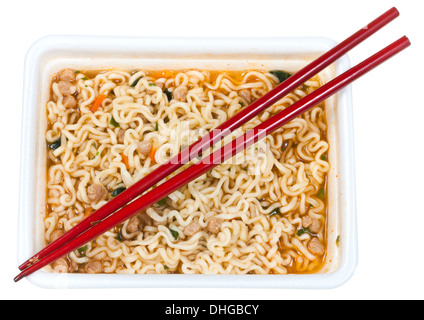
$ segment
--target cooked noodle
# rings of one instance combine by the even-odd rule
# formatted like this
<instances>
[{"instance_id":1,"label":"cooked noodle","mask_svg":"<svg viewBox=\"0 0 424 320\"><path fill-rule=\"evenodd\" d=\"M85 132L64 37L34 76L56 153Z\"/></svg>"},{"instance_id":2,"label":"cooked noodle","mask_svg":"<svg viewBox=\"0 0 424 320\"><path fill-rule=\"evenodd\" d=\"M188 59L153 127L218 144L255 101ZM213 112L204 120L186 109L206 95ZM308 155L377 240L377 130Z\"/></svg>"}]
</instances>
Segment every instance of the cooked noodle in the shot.
<instances>
[{"instance_id":1,"label":"cooked noodle","mask_svg":"<svg viewBox=\"0 0 424 320\"><path fill-rule=\"evenodd\" d=\"M329 170L324 103L287 124L258 143L172 194L143 213L110 230L84 246L51 265L55 272L119 273L260 274L311 273L321 269L325 256L326 230L326 206L325 199L326 177ZM48 148L47 191L47 211L44 222L46 243L50 242L77 224L94 211L105 204L119 191L129 187L182 149L216 127L277 85L279 80L275 73L263 71L227 72L193 70L171 71L137 71L129 72L117 70L84 72L64 70L53 79L51 98L47 105L48 129L46 133ZM317 78L313 78L225 139L225 143L257 125L317 88L320 84Z\"/></svg>"}]
</instances>

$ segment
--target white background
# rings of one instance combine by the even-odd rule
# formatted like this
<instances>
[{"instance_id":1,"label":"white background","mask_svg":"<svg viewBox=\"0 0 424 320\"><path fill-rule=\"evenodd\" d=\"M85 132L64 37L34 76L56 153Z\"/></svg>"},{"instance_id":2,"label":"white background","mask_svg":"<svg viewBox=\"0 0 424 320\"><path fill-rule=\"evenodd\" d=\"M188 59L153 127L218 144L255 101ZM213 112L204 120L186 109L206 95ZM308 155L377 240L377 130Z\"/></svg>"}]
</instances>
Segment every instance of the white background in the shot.
<instances>
[{"instance_id":1,"label":"white background","mask_svg":"<svg viewBox=\"0 0 424 320\"><path fill-rule=\"evenodd\" d=\"M423 234L424 230L424 104L422 99L423 85L423 5L421 0L371 0L340 1L332 0L270 1L266 0L252 1L183 1L76 0L70 1L9 1L2 6L0 22L1 45L0 74L1 186L0 277L0 299L266 299L424 299L424 268ZM351 63L355 64L403 35L409 36L413 46L353 84L354 122L355 133L359 261L356 272L348 282L338 288L329 290L216 289L116 289L56 290L38 288L25 279L17 283L12 281L17 272L17 230L22 92L24 56L30 45L41 37L52 34L121 35L130 36L245 37L319 36L341 41L394 5L400 12L400 17L350 53Z\"/></svg>"}]
</instances>

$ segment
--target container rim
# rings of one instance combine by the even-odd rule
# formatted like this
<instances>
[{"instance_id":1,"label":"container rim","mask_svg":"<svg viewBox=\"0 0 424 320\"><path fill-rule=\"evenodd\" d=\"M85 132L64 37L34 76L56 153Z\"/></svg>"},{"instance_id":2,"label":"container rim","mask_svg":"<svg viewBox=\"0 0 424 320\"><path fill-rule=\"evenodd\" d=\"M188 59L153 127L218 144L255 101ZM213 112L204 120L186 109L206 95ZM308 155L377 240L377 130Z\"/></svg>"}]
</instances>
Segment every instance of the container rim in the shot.
<instances>
[{"instance_id":1,"label":"container rim","mask_svg":"<svg viewBox=\"0 0 424 320\"><path fill-rule=\"evenodd\" d=\"M31 161L36 155L37 149L29 143L34 135L34 121L38 116L36 105L39 104L40 88L37 84L44 63L60 55L70 56L82 53L86 55L92 53L107 52L106 56L112 57L125 51L128 58L141 51L148 56L158 52L165 52L171 55L184 55L189 58L201 55L207 58L224 54L229 58L237 58L241 53L245 56L262 56L274 59L283 53L287 55L312 55L329 50L337 43L329 38L319 37L246 38L177 38L61 35L51 35L42 38L30 46L25 58L23 100L21 126L21 150L18 231L18 264L33 254L34 240L31 234L36 223L33 206L35 202L34 185L36 178L36 165ZM37 286L48 288L123 288L158 287L214 287L259 288L312 289L331 289L342 285L353 276L357 263L357 239L356 206L352 97L350 85L337 94L337 105L342 107L338 112L338 140L340 173L344 174L340 182L340 193L343 206L341 232L343 236L340 246L343 257L339 266L334 272L325 274L279 275L131 275L109 274L90 275L82 274L55 274L41 270L26 278ZM349 57L345 55L334 63L337 75L350 68ZM137 281L134 277L141 277Z\"/></svg>"}]
</instances>

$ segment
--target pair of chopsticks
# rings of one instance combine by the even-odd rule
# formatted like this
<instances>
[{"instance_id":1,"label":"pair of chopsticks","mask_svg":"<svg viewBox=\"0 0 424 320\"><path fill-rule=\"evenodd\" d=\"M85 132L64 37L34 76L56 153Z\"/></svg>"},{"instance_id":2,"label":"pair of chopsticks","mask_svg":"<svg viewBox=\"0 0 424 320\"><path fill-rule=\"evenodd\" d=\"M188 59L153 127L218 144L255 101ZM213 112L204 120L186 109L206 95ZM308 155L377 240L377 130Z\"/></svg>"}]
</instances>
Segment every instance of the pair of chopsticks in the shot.
<instances>
[{"instance_id":1,"label":"pair of chopsticks","mask_svg":"<svg viewBox=\"0 0 424 320\"><path fill-rule=\"evenodd\" d=\"M400 15L396 8L392 8L342 42L284 81L268 93L210 132L205 136L156 169L132 186L111 200L77 225L22 264L19 268L22 272L14 278L15 282L47 265L84 245L88 242L164 198L170 194L253 144L304 112L326 99L410 45L409 39L404 36L308 95L221 148L205 157L200 161L141 196L140 195L152 187L209 148L236 129L282 98L321 71L353 48Z\"/></svg>"}]
</instances>

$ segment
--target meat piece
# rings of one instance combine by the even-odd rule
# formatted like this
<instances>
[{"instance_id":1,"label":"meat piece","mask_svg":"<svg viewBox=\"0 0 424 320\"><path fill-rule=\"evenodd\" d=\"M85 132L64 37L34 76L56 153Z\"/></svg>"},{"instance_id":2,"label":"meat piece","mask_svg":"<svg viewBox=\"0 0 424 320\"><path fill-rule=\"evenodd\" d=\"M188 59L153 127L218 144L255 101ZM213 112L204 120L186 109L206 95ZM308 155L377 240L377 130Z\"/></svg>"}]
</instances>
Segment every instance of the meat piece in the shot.
<instances>
[{"instance_id":1,"label":"meat piece","mask_svg":"<svg viewBox=\"0 0 424 320\"><path fill-rule=\"evenodd\" d=\"M242 97L249 105L252 101L252 96L250 90L244 89L243 89L239 91L239 96Z\"/></svg>"},{"instance_id":2,"label":"meat piece","mask_svg":"<svg viewBox=\"0 0 424 320\"><path fill-rule=\"evenodd\" d=\"M302 218L302 226L305 228L309 228L309 230L313 233L317 233L320 231L321 227L321 221L318 219L310 217L312 216L307 215Z\"/></svg>"},{"instance_id":3,"label":"meat piece","mask_svg":"<svg viewBox=\"0 0 424 320\"><path fill-rule=\"evenodd\" d=\"M150 151L151 151L152 145L151 143L146 141L141 141L143 142L138 143L137 149L139 153L139 154L144 155L149 155Z\"/></svg>"},{"instance_id":4,"label":"meat piece","mask_svg":"<svg viewBox=\"0 0 424 320\"><path fill-rule=\"evenodd\" d=\"M307 216L302 217L302 227L307 228L312 224L313 219L309 215L305 215Z\"/></svg>"},{"instance_id":5,"label":"meat piece","mask_svg":"<svg viewBox=\"0 0 424 320\"><path fill-rule=\"evenodd\" d=\"M60 81L58 84L59 91L60 91L62 95L66 96L67 95L71 95L75 93L76 92L76 88L75 86L70 83L72 82L66 81Z\"/></svg>"},{"instance_id":6,"label":"meat piece","mask_svg":"<svg viewBox=\"0 0 424 320\"><path fill-rule=\"evenodd\" d=\"M153 225L153 220L147 213L143 213L138 216L139 218L140 223L139 226L140 230L144 228L144 226L148 225L149 226Z\"/></svg>"},{"instance_id":7,"label":"meat piece","mask_svg":"<svg viewBox=\"0 0 424 320\"><path fill-rule=\"evenodd\" d=\"M84 268L86 273L91 274L96 274L101 272L102 270L102 263L99 261L93 261L87 263Z\"/></svg>"},{"instance_id":8,"label":"meat piece","mask_svg":"<svg viewBox=\"0 0 424 320\"><path fill-rule=\"evenodd\" d=\"M64 232L60 229L53 231L50 236L50 241L52 242L56 240L64 234Z\"/></svg>"},{"instance_id":9,"label":"meat piece","mask_svg":"<svg viewBox=\"0 0 424 320\"><path fill-rule=\"evenodd\" d=\"M173 92L173 98L180 101L185 102L187 97L187 92L188 92L186 87L177 87Z\"/></svg>"},{"instance_id":10,"label":"meat piece","mask_svg":"<svg viewBox=\"0 0 424 320\"><path fill-rule=\"evenodd\" d=\"M54 262L53 267L54 272L61 273L67 273L68 271L68 263L66 259L64 258L60 258Z\"/></svg>"},{"instance_id":11,"label":"meat piece","mask_svg":"<svg viewBox=\"0 0 424 320\"><path fill-rule=\"evenodd\" d=\"M313 220L312 224L309 227L309 228L313 234L314 232L315 234L320 232L321 228L321 221L318 219L313 219Z\"/></svg>"},{"instance_id":12,"label":"meat piece","mask_svg":"<svg viewBox=\"0 0 424 320\"><path fill-rule=\"evenodd\" d=\"M184 235L189 236L191 236L195 234L201 230L201 226L198 223L194 222L185 227L183 231Z\"/></svg>"},{"instance_id":13,"label":"meat piece","mask_svg":"<svg viewBox=\"0 0 424 320\"><path fill-rule=\"evenodd\" d=\"M62 103L65 108L71 108L69 109L76 107L77 103L76 99L72 96L71 95L67 95L63 97L63 99Z\"/></svg>"},{"instance_id":14,"label":"meat piece","mask_svg":"<svg viewBox=\"0 0 424 320\"><path fill-rule=\"evenodd\" d=\"M131 217L127 225L127 230L129 233L133 233L139 231L140 220L138 216L134 216L132 217Z\"/></svg>"},{"instance_id":15,"label":"meat piece","mask_svg":"<svg viewBox=\"0 0 424 320\"><path fill-rule=\"evenodd\" d=\"M207 230L211 233L215 234L219 232L220 230L221 224L223 223L223 219L213 217L208 221Z\"/></svg>"},{"instance_id":16,"label":"meat piece","mask_svg":"<svg viewBox=\"0 0 424 320\"><path fill-rule=\"evenodd\" d=\"M103 185L97 184L92 184L94 185L90 185L87 190L87 195L90 201L91 200L93 202L97 202L101 200L105 199L108 193L106 189Z\"/></svg>"},{"instance_id":17,"label":"meat piece","mask_svg":"<svg viewBox=\"0 0 424 320\"><path fill-rule=\"evenodd\" d=\"M69 69L66 69L61 72L59 76L59 79L65 81L74 81L76 78L75 72Z\"/></svg>"},{"instance_id":18,"label":"meat piece","mask_svg":"<svg viewBox=\"0 0 424 320\"><path fill-rule=\"evenodd\" d=\"M125 130L121 128L120 128L118 132L117 139L118 143L120 144L124 144L125 132Z\"/></svg>"},{"instance_id":19,"label":"meat piece","mask_svg":"<svg viewBox=\"0 0 424 320\"><path fill-rule=\"evenodd\" d=\"M320 256L324 254L325 248L323 244L321 243L319 239L314 237L313 239L309 241L308 246L308 248L312 254L316 255L320 255Z\"/></svg>"}]
</instances>

